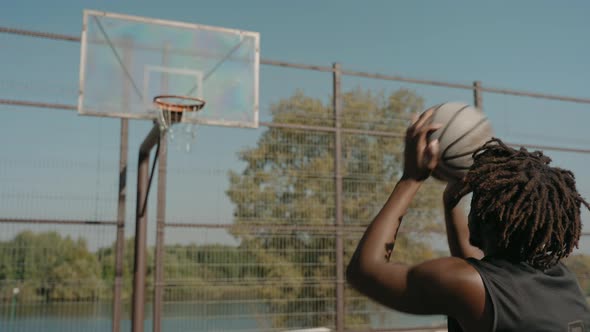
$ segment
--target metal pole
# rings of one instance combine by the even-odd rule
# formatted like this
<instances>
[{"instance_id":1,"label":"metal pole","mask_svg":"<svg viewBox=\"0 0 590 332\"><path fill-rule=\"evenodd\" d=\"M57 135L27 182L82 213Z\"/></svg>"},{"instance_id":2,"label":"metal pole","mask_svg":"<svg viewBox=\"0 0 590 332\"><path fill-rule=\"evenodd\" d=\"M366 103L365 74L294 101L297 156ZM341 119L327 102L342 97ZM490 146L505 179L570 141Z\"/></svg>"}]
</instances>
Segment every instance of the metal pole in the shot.
<instances>
[{"instance_id":1,"label":"metal pole","mask_svg":"<svg viewBox=\"0 0 590 332\"><path fill-rule=\"evenodd\" d=\"M137 192L136 215L135 242L135 256L133 286L132 313L132 332L144 332L145 285L147 240L147 198L149 183L149 159L150 151L158 141L160 137L159 125L155 124L143 142L139 150L138 163Z\"/></svg>"},{"instance_id":2,"label":"metal pole","mask_svg":"<svg viewBox=\"0 0 590 332\"><path fill-rule=\"evenodd\" d=\"M161 321L163 305L163 286L164 281L163 274L164 239L166 208L166 193L167 183L166 179L167 169L167 140L166 135L161 135L159 153L157 207L157 214L155 260L155 272L154 295L153 318L153 332L161 332Z\"/></svg>"},{"instance_id":3,"label":"metal pole","mask_svg":"<svg viewBox=\"0 0 590 332\"><path fill-rule=\"evenodd\" d=\"M65 110L77 110L77 105L48 104L43 102L25 101L19 101L0 99L0 105L6 104L10 105L45 108ZM586 148L574 148L544 145L536 145L527 143L509 142L504 142L508 145L518 147L522 146L533 149L540 149L550 151L555 151L585 154L590 154L590 149ZM259 126L282 128L290 128L304 130L328 132L335 132L334 126L308 126L285 123L279 123L259 122ZM339 132L344 133L389 137L400 137L399 134L384 132L386 131L358 130L345 128L341 128ZM38 220L33 222L42 223L67 223L90 224L111 224L116 225L116 221L104 221L100 222L92 221L82 221L48 220ZM0 223L4 222L13 223L15 219L6 219L0 218ZM480 91L489 91L489 89L481 87ZM24 219L16 219L24 221Z\"/></svg>"},{"instance_id":4,"label":"metal pole","mask_svg":"<svg viewBox=\"0 0 590 332\"><path fill-rule=\"evenodd\" d=\"M478 108L483 111L483 105L481 89L481 82L479 81L474 81L473 84L474 101L474 105L477 109Z\"/></svg>"},{"instance_id":5,"label":"metal pole","mask_svg":"<svg viewBox=\"0 0 590 332\"><path fill-rule=\"evenodd\" d=\"M112 332L120 332L120 325L122 309L121 301L121 297L123 282L123 268L125 236L125 226L127 170L128 140L128 119L121 119L120 146L119 179L119 194L117 216L116 253L115 251L115 272L113 304L113 311Z\"/></svg>"},{"instance_id":6,"label":"metal pole","mask_svg":"<svg viewBox=\"0 0 590 332\"><path fill-rule=\"evenodd\" d=\"M128 153L128 119L121 119L120 136L119 182L117 214L117 225L115 257L115 270L113 294L113 309L112 332L119 332L122 312L122 307L121 298L123 283L123 276L125 236L126 197L127 181ZM130 88L129 84L124 84L122 91L123 103L123 109L129 110L129 104ZM130 47L124 49L123 60L129 66L132 61L132 48ZM125 43L132 45L134 41L127 39Z\"/></svg>"},{"instance_id":7,"label":"metal pole","mask_svg":"<svg viewBox=\"0 0 590 332\"><path fill-rule=\"evenodd\" d=\"M340 74L344 75L362 77L383 80L403 82L426 85L437 86L459 89L472 90L472 85L455 83L410 78L393 75L388 75L347 70L342 70ZM508 89L481 87L481 91L499 94L505 94L517 96L555 100L577 103L590 104L590 99L531 92ZM4 27L0 27L0 33L14 34L32 37L67 41L76 42L80 42L81 37L77 36L49 33ZM260 63L264 65L276 66L299 69L317 71L328 72L333 71L332 67L293 63L283 61L268 59L260 59ZM145 50L154 50L141 44L139 48ZM190 55L194 53L186 53Z\"/></svg>"},{"instance_id":8,"label":"metal pole","mask_svg":"<svg viewBox=\"0 0 590 332\"><path fill-rule=\"evenodd\" d=\"M160 147L158 151L159 155L158 174L157 212L156 231L155 257L154 294L153 317L153 332L161 332L161 325L163 293L163 259L164 237L166 198L166 191L167 151L167 141L166 132L163 132L160 138ZM162 66L168 66L168 55L170 44L166 42L162 55ZM168 77L163 75L160 86L160 90L163 94L168 93Z\"/></svg>"},{"instance_id":9,"label":"metal pole","mask_svg":"<svg viewBox=\"0 0 590 332\"><path fill-rule=\"evenodd\" d=\"M335 209L336 239L336 332L344 331L344 259L343 261L344 251L342 233L343 219L342 196L341 152L342 148L341 135L342 99L341 92L341 67L339 63L333 63L333 95L335 138L334 167L335 183Z\"/></svg>"}]
</instances>

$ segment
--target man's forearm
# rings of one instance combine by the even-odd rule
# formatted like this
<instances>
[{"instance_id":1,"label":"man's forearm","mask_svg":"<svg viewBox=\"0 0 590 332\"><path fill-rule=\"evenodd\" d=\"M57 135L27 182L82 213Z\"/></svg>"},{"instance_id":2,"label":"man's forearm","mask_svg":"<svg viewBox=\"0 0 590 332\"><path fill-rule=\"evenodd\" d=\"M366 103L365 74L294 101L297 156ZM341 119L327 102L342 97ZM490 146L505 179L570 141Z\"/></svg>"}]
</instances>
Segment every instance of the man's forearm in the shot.
<instances>
[{"instance_id":1,"label":"man's forearm","mask_svg":"<svg viewBox=\"0 0 590 332\"><path fill-rule=\"evenodd\" d=\"M357 248L349 266L349 273L370 273L371 270L378 269L379 264L386 264L393 249L394 242L402 218L406 213L410 203L421 185L419 181L402 179L396 186L386 203L369 226L366 231Z\"/></svg>"},{"instance_id":2,"label":"man's forearm","mask_svg":"<svg viewBox=\"0 0 590 332\"><path fill-rule=\"evenodd\" d=\"M483 257L483 252L476 247L470 244L469 239L469 235L468 220L466 215L462 208L460 203L452 207L446 201L444 205L446 231L449 248L452 256L464 258L471 257L479 259Z\"/></svg>"}]
</instances>

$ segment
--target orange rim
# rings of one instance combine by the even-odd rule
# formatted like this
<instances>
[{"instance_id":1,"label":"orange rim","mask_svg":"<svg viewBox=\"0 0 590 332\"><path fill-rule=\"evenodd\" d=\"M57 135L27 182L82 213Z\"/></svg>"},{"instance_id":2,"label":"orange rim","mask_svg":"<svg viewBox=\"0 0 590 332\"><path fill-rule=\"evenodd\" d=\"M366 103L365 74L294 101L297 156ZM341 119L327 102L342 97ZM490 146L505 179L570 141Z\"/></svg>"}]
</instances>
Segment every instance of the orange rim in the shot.
<instances>
[{"instance_id":1,"label":"orange rim","mask_svg":"<svg viewBox=\"0 0 590 332\"><path fill-rule=\"evenodd\" d=\"M154 104L159 108L166 111L173 112L185 112L198 111L202 109L206 104L205 100L199 98L193 97L184 96L176 95L160 95L153 98ZM188 101L191 102L186 104L181 104L163 101L163 99L167 99L169 98L176 98Z\"/></svg>"}]
</instances>

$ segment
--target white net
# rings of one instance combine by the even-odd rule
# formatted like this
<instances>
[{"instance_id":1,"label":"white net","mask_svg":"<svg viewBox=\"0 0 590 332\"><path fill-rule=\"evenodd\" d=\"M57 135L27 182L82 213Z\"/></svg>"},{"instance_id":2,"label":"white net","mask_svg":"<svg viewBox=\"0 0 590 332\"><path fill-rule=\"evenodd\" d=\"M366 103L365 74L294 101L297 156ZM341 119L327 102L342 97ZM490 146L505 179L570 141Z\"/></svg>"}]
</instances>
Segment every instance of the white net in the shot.
<instances>
[{"instance_id":1,"label":"white net","mask_svg":"<svg viewBox=\"0 0 590 332\"><path fill-rule=\"evenodd\" d=\"M174 117L182 116L182 114L168 112L160 109L158 118L155 120L159 127L161 135L165 135L168 140L169 146L181 151L190 152L191 150L191 146L196 143L198 125L194 123L181 122L173 120Z\"/></svg>"}]
</instances>

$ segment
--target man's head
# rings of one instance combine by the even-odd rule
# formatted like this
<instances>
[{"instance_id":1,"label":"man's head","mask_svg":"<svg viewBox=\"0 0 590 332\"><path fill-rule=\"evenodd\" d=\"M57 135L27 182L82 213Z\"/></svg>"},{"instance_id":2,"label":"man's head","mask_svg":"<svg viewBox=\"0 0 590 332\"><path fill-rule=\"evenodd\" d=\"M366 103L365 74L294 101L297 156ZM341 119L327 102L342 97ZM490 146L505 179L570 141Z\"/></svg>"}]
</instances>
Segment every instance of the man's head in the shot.
<instances>
[{"instance_id":1,"label":"man's head","mask_svg":"<svg viewBox=\"0 0 590 332\"><path fill-rule=\"evenodd\" d=\"M489 236L494 238L496 250L508 259L526 262L537 268L545 269L555 264L562 258L568 256L577 245L581 231L580 208L582 204L590 209L590 205L577 192L573 172L548 165L552 160L538 151L530 152L523 148L516 150L509 147L497 139L493 139L474 153L474 163L466 177L465 182L473 192L470 217L470 229L475 233L472 238L476 241L481 237Z\"/></svg>"}]
</instances>

